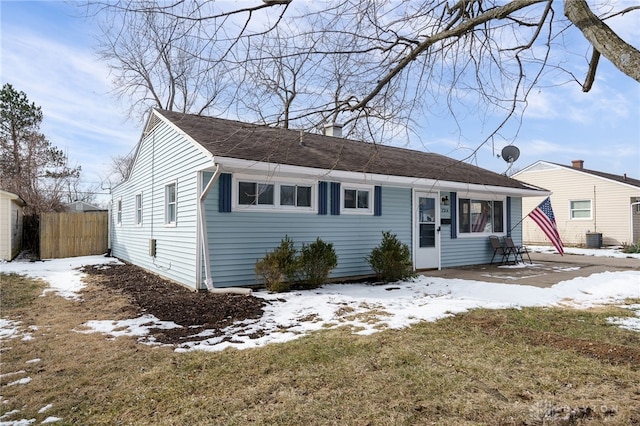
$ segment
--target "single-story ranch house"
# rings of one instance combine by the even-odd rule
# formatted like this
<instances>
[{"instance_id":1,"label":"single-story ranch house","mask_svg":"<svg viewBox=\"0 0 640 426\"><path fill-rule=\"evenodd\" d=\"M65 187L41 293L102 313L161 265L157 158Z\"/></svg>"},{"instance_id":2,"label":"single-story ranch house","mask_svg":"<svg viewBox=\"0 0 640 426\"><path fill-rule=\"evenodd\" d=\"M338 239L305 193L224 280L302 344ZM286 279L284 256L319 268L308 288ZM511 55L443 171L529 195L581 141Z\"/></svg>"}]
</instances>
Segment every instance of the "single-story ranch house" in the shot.
<instances>
[{"instance_id":1,"label":"single-story ranch house","mask_svg":"<svg viewBox=\"0 0 640 426\"><path fill-rule=\"evenodd\" d=\"M335 246L339 266L331 274L332 279L368 276L373 273L365 258L382 240L382 231L390 231L411 248L414 265L417 270L489 263L493 254L488 235L511 235L516 243L521 243L522 197L549 195L546 191L490 171L437 154L344 139L338 126L328 127L323 135L155 109L151 112L138 145L130 177L112 190L111 235L112 255L194 289L255 285L254 263L280 244L282 238L289 236L299 247L318 238Z\"/></svg>"}]
</instances>

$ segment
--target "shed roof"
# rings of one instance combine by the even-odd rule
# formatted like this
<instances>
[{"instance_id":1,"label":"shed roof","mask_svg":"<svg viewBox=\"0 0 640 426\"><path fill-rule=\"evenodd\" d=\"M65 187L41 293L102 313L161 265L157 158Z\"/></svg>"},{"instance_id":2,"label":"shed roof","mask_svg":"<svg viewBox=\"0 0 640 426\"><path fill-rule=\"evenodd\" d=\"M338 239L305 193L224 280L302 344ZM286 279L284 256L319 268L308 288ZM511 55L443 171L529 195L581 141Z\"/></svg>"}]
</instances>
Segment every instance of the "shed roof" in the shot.
<instances>
[{"instance_id":1,"label":"shed roof","mask_svg":"<svg viewBox=\"0 0 640 426\"><path fill-rule=\"evenodd\" d=\"M213 155L217 156L277 164L307 167L328 170L335 170L427 179L530 190L532 186L500 174L457 160L438 154L298 131L198 115L189 114L155 109L157 113L164 117L184 132Z\"/></svg>"}]
</instances>

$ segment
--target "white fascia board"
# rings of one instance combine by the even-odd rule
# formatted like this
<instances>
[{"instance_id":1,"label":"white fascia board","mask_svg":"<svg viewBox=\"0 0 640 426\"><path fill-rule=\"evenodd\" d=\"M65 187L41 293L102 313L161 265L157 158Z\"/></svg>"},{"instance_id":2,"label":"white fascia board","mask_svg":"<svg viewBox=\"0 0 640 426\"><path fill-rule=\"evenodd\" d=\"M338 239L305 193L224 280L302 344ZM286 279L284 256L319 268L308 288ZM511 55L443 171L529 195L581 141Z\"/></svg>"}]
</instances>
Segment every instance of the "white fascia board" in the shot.
<instances>
[{"instance_id":1,"label":"white fascia board","mask_svg":"<svg viewBox=\"0 0 640 426\"><path fill-rule=\"evenodd\" d=\"M224 157L214 157L214 162L220 166L222 172L240 172L244 174L253 174L263 176L270 176L308 178L330 181L353 183L377 184L388 186L413 188L420 190L453 191L463 193L491 193L524 197L531 196L541 196L550 195L550 192L533 189L525 189L464 183L421 178L398 176L337 170L330 170L299 166L286 165Z\"/></svg>"},{"instance_id":2,"label":"white fascia board","mask_svg":"<svg viewBox=\"0 0 640 426\"><path fill-rule=\"evenodd\" d=\"M209 158L213 163L213 154L209 150L205 148L188 134L182 130L172 122L166 118L160 113L154 109L153 113L177 133L182 136L199 150L204 156Z\"/></svg>"},{"instance_id":3,"label":"white fascia board","mask_svg":"<svg viewBox=\"0 0 640 426\"><path fill-rule=\"evenodd\" d=\"M542 172L549 170L555 170L566 171L570 173L574 173L581 177L585 176L605 181L611 183L620 185L624 187L636 190L639 188L634 185L594 174L584 170L575 168L570 166L560 165L540 160L524 169L517 172L513 174L513 177L516 177L521 174L528 172L533 168L539 164L543 164L550 168L546 170L539 170Z\"/></svg>"}]
</instances>

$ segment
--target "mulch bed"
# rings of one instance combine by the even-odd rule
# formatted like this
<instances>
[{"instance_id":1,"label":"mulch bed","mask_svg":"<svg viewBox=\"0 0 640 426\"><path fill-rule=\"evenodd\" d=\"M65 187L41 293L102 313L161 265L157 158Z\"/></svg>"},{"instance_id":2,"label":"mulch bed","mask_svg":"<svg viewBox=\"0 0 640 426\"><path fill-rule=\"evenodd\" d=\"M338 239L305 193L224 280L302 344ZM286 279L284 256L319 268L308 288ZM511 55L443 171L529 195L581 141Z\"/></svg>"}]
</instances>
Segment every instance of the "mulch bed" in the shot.
<instances>
[{"instance_id":1,"label":"mulch bed","mask_svg":"<svg viewBox=\"0 0 640 426\"><path fill-rule=\"evenodd\" d=\"M104 286L127 297L140 314L148 313L163 321L171 321L184 327L167 330L161 329L152 329L151 333L157 342L164 344L178 344L188 341L195 341L222 335L222 329L237 321L261 318L266 301L250 295L224 294L214 294L206 292L197 292L171 282L131 264L120 264L107 267L100 265L83 267L82 272L88 274L91 282ZM211 330L211 334L205 337L193 337L203 330Z\"/></svg>"}]
</instances>

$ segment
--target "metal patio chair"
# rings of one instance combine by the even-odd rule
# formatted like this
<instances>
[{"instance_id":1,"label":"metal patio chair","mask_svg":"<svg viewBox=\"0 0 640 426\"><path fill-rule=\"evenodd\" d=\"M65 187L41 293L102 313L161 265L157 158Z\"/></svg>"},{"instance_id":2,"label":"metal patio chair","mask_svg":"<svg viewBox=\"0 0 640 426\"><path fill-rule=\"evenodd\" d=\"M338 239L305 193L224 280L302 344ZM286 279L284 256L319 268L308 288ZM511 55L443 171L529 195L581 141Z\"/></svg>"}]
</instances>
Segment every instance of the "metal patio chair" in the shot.
<instances>
[{"instance_id":1,"label":"metal patio chair","mask_svg":"<svg viewBox=\"0 0 640 426\"><path fill-rule=\"evenodd\" d=\"M530 265L532 262L528 250L525 246L519 246L515 245L511 237L505 236L504 239L505 245L507 249L510 253L514 255L515 260L516 264L518 261L518 257L524 264L523 254L526 254L528 258Z\"/></svg>"},{"instance_id":2,"label":"metal patio chair","mask_svg":"<svg viewBox=\"0 0 640 426\"><path fill-rule=\"evenodd\" d=\"M498 255L502 256L501 260L501 264L509 263L509 257L511 253L509 249L502 245L499 238L493 235L489 237L491 245L493 249L493 253L492 258L490 263L493 264L494 258Z\"/></svg>"}]
</instances>

